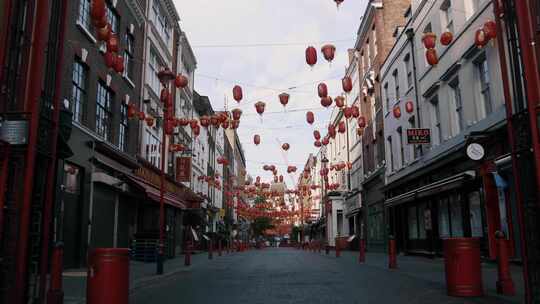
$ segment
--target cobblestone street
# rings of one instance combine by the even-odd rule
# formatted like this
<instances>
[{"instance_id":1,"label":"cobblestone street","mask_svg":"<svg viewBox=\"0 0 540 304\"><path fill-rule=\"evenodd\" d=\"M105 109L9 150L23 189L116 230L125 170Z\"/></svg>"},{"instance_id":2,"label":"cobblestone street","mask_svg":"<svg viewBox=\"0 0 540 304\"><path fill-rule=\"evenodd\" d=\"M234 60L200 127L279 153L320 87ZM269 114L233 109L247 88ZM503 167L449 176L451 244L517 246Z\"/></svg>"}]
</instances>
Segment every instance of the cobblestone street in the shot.
<instances>
[{"instance_id":1,"label":"cobblestone street","mask_svg":"<svg viewBox=\"0 0 540 304\"><path fill-rule=\"evenodd\" d=\"M161 280L156 280L142 288L138 288L132 291L132 304L156 303L164 304L171 303L519 303L519 296L509 299L496 296L492 280L485 279L484 284L487 295L481 298L463 299L446 296L442 266L442 260L429 260L424 258L400 257L401 267L396 270L386 270L386 260L384 254L368 254L368 264L359 265L354 252L344 252L341 258L336 258L333 251L328 255L286 248L280 249L271 248L263 250L255 250L216 257L211 261L200 260L191 267ZM494 265L484 265L484 273L493 278Z\"/></svg>"}]
</instances>

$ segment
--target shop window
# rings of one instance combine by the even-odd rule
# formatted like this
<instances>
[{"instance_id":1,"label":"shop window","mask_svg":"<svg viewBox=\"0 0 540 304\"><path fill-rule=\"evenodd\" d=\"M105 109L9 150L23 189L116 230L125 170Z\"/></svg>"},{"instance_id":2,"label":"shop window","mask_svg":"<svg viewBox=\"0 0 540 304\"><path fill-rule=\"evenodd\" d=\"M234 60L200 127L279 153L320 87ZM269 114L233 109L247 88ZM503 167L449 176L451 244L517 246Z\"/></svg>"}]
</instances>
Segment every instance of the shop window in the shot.
<instances>
[{"instance_id":1,"label":"shop window","mask_svg":"<svg viewBox=\"0 0 540 304\"><path fill-rule=\"evenodd\" d=\"M419 239L426 239L426 221L425 216L426 210L429 210L426 203L423 203L418 206L418 210L417 214L418 218L418 235Z\"/></svg>"},{"instance_id":2,"label":"shop window","mask_svg":"<svg viewBox=\"0 0 540 304\"><path fill-rule=\"evenodd\" d=\"M408 229L409 239L413 240L414 239L419 239L418 228L418 227L417 206L412 206L408 208Z\"/></svg>"},{"instance_id":3,"label":"shop window","mask_svg":"<svg viewBox=\"0 0 540 304\"><path fill-rule=\"evenodd\" d=\"M468 194L469 211L470 215L471 237L483 237L484 233L483 232L481 198L479 191L475 191Z\"/></svg>"},{"instance_id":4,"label":"shop window","mask_svg":"<svg viewBox=\"0 0 540 304\"><path fill-rule=\"evenodd\" d=\"M450 233L450 225L448 207L448 198L444 197L446 198L441 198L438 202L438 219L439 237L442 238L447 238L451 236Z\"/></svg>"},{"instance_id":5,"label":"shop window","mask_svg":"<svg viewBox=\"0 0 540 304\"><path fill-rule=\"evenodd\" d=\"M451 196L450 205L451 231L452 237L463 237L463 222L461 204L461 195L458 194Z\"/></svg>"}]
</instances>

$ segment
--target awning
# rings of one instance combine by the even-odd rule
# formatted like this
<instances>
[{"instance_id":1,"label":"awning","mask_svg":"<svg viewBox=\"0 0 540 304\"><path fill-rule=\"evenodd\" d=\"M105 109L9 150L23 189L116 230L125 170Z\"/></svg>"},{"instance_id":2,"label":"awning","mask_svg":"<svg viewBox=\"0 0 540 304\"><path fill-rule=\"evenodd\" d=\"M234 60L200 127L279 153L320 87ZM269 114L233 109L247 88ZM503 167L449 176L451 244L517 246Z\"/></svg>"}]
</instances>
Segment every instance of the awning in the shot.
<instances>
[{"instance_id":1,"label":"awning","mask_svg":"<svg viewBox=\"0 0 540 304\"><path fill-rule=\"evenodd\" d=\"M160 189L157 188L141 179L131 175L127 175L128 179L134 183L138 187L145 192L148 197L156 202L160 203ZM165 204L167 204L176 208L182 209L186 209L186 203L179 197L175 194L168 192L164 192L164 200Z\"/></svg>"},{"instance_id":2,"label":"awning","mask_svg":"<svg viewBox=\"0 0 540 304\"><path fill-rule=\"evenodd\" d=\"M414 190L401 194L386 200L385 203L386 206L394 206L408 202L409 202L417 198L427 197L435 194L447 191L461 187L465 182L475 178L476 175L474 171L466 171L461 173L441 180L418 188Z\"/></svg>"}]
</instances>

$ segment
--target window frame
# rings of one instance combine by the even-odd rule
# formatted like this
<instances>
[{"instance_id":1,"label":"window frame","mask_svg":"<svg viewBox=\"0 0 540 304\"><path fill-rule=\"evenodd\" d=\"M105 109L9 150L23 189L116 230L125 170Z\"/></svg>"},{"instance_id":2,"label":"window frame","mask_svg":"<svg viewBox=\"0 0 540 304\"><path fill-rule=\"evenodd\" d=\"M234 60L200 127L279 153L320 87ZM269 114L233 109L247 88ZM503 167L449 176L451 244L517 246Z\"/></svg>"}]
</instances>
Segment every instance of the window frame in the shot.
<instances>
[{"instance_id":1,"label":"window frame","mask_svg":"<svg viewBox=\"0 0 540 304\"><path fill-rule=\"evenodd\" d=\"M441 144L443 141L443 136L441 120L440 105L439 101L438 94L434 94L434 95L430 97L429 102L431 105L431 118L436 120L436 122L432 121L431 124L433 128L437 131L437 140L438 140L437 144Z\"/></svg>"},{"instance_id":2,"label":"window frame","mask_svg":"<svg viewBox=\"0 0 540 304\"><path fill-rule=\"evenodd\" d=\"M478 56L474 61L475 66L477 75L478 83L478 91L482 104L483 117L477 116L478 120L484 119L493 112L492 98L491 93L491 83L492 79L486 55L485 53Z\"/></svg>"},{"instance_id":3,"label":"window frame","mask_svg":"<svg viewBox=\"0 0 540 304\"><path fill-rule=\"evenodd\" d=\"M98 135L102 137L106 140L110 142L112 139L112 126L113 114L112 109L114 101L114 93L101 79L98 83L98 87L96 97L96 123L95 130Z\"/></svg>"},{"instance_id":4,"label":"window frame","mask_svg":"<svg viewBox=\"0 0 540 304\"><path fill-rule=\"evenodd\" d=\"M71 102L70 107L73 114L72 120L77 122L81 124L86 122L86 111L88 96L87 92L88 82L88 68L86 64L81 61L77 56L73 62L72 77L72 83ZM74 80L76 71L78 71L78 80L77 82ZM77 101L75 99L75 89L79 93ZM83 82L81 83L76 83L78 82Z\"/></svg>"},{"instance_id":5,"label":"window frame","mask_svg":"<svg viewBox=\"0 0 540 304\"><path fill-rule=\"evenodd\" d=\"M125 67L123 75L126 79L132 80L134 72L134 63L135 37L128 30L125 34L125 38L124 61L124 67Z\"/></svg>"},{"instance_id":6,"label":"window frame","mask_svg":"<svg viewBox=\"0 0 540 304\"><path fill-rule=\"evenodd\" d=\"M404 62L407 80L408 89L409 87L410 89L413 85L413 78L411 66L411 57L410 53L407 53L404 57Z\"/></svg>"},{"instance_id":7,"label":"window frame","mask_svg":"<svg viewBox=\"0 0 540 304\"><path fill-rule=\"evenodd\" d=\"M124 101L121 105L120 110L120 120L118 138L118 146L121 151L126 152L128 151L129 125L128 122L128 116L127 114L128 110L128 106Z\"/></svg>"},{"instance_id":8,"label":"window frame","mask_svg":"<svg viewBox=\"0 0 540 304\"><path fill-rule=\"evenodd\" d=\"M455 76L449 83L450 93L450 101L449 105L453 108L450 108L451 120L451 126L452 136L456 136L464 130L463 105L459 76ZM454 131L458 131L455 133L454 135ZM456 130L453 129L456 128Z\"/></svg>"}]
</instances>

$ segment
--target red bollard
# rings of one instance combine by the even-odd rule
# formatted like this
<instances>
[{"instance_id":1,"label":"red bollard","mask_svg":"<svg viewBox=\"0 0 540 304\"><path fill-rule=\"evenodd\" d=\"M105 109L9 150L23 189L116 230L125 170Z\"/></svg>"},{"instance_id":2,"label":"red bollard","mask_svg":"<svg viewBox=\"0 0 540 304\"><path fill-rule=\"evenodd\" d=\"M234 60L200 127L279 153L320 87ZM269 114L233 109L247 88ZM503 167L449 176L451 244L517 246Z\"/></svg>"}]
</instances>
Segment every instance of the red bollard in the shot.
<instances>
[{"instance_id":1,"label":"red bollard","mask_svg":"<svg viewBox=\"0 0 540 304\"><path fill-rule=\"evenodd\" d=\"M515 295L515 288L514 283L511 277L509 262L509 249L511 245L510 241L506 239L504 233L498 231L496 232L498 255L498 279L496 285L497 293L505 295Z\"/></svg>"},{"instance_id":2,"label":"red bollard","mask_svg":"<svg viewBox=\"0 0 540 304\"><path fill-rule=\"evenodd\" d=\"M89 257L88 265L87 286L87 296L86 303L91 304L113 303L122 304L128 304L129 300L129 249L125 248L97 248L92 251Z\"/></svg>"},{"instance_id":3,"label":"red bollard","mask_svg":"<svg viewBox=\"0 0 540 304\"><path fill-rule=\"evenodd\" d=\"M390 236L389 243L389 247L388 251L389 257L389 263L388 267L391 269L396 269L397 267L397 256L396 242L393 236Z\"/></svg>"},{"instance_id":4,"label":"red bollard","mask_svg":"<svg viewBox=\"0 0 540 304\"><path fill-rule=\"evenodd\" d=\"M481 266L481 259L480 242L479 238L448 238L443 240L444 249L445 271L447 290L448 295L459 297L478 297L483 295L483 280Z\"/></svg>"},{"instance_id":5,"label":"red bollard","mask_svg":"<svg viewBox=\"0 0 540 304\"><path fill-rule=\"evenodd\" d=\"M338 238L335 238L335 254L336 258L339 258L341 254L340 249L340 247L338 242Z\"/></svg>"},{"instance_id":6,"label":"red bollard","mask_svg":"<svg viewBox=\"0 0 540 304\"><path fill-rule=\"evenodd\" d=\"M362 238L360 238L359 241L359 260L358 258L359 263L364 263L365 261L365 240Z\"/></svg>"},{"instance_id":7,"label":"red bollard","mask_svg":"<svg viewBox=\"0 0 540 304\"><path fill-rule=\"evenodd\" d=\"M220 240L222 239L218 240L218 256L222 256L222 240Z\"/></svg>"},{"instance_id":8,"label":"red bollard","mask_svg":"<svg viewBox=\"0 0 540 304\"><path fill-rule=\"evenodd\" d=\"M213 243L211 238L208 243L208 259L211 260L213 259Z\"/></svg>"},{"instance_id":9,"label":"red bollard","mask_svg":"<svg viewBox=\"0 0 540 304\"><path fill-rule=\"evenodd\" d=\"M190 266L191 264L191 245L189 241L186 246L185 253L185 260L184 262L185 266Z\"/></svg>"},{"instance_id":10,"label":"red bollard","mask_svg":"<svg viewBox=\"0 0 540 304\"><path fill-rule=\"evenodd\" d=\"M63 261L63 243L57 243L53 250L51 264L51 277L50 288L47 293L47 304L60 304L64 303L64 293L62 289L62 283Z\"/></svg>"}]
</instances>

